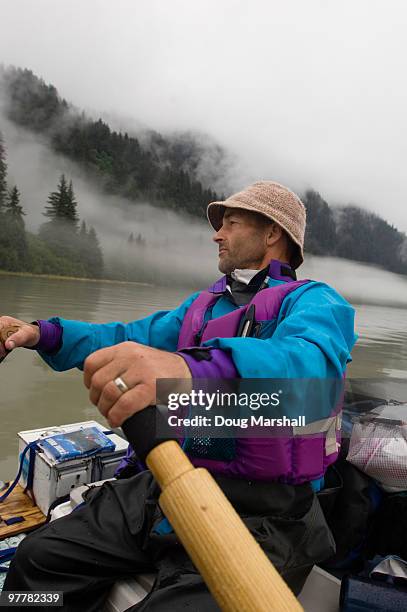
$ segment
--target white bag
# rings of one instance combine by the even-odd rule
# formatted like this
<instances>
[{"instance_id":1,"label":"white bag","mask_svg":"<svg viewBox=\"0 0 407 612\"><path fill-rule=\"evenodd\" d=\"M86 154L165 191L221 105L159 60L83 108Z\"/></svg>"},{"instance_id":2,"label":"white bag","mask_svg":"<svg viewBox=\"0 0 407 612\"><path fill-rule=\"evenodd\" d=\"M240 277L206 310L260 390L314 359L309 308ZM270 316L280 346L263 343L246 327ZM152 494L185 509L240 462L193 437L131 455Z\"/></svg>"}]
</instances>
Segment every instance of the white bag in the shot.
<instances>
[{"instance_id":1,"label":"white bag","mask_svg":"<svg viewBox=\"0 0 407 612\"><path fill-rule=\"evenodd\" d=\"M407 490L407 404L390 404L381 406L362 416L353 426L347 460L369 476L375 479L380 486L387 492L398 492Z\"/></svg>"}]
</instances>

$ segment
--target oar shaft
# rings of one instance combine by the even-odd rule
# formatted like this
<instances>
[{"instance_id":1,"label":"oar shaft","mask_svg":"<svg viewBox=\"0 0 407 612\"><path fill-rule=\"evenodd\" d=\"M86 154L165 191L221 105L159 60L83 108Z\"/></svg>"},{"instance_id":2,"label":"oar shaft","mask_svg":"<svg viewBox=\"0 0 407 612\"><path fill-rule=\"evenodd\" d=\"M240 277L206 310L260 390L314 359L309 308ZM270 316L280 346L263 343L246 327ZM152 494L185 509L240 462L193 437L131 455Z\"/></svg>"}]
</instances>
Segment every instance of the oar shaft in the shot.
<instances>
[{"instance_id":1,"label":"oar shaft","mask_svg":"<svg viewBox=\"0 0 407 612\"><path fill-rule=\"evenodd\" d=\"M302 607L275 569L207 470L195 469L176 442L169 441L161 444L152 450L147 457L147 464L161 488L160 505L162 509L220 607L224 612L299 612Z\"/></svg>"},{"instance_id":2,"label":"oar shaft","mask_svg":"<svg viewBox=\"0 0 407 612\"><path fill-rule=\"evenodd\" d=\"M303 609L252 536L232 506L207 470L195 469L177 442L158 440L156 433L159 419L163 417L155 407L150 406L127 420L123 425L123 430L140 458L147 461L148 466L161 488L160 505L162 509L220 607L224 612L298 612Z\"/></svg>"}]
</instances>

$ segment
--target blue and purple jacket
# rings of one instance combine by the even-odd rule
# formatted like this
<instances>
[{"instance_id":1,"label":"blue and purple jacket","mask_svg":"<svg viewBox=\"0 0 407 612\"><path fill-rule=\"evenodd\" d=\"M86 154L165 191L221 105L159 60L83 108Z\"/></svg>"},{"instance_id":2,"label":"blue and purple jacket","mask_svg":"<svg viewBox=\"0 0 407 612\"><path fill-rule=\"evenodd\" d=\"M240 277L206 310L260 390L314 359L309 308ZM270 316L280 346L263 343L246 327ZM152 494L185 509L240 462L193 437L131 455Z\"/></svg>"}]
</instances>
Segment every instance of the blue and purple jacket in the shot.
<instances>
[{"instance_id":1,"label":"blue and purple jacket","mask_svg":"<svg viewBox=\"0 0 407 612\"><path fill-rule=\"evenodd\" d=\"M98 349L125 341L131 340L160 349L179 353L186 361L194 378L258 378L285 379L342 378L351 358L350 353L356 339L354 332L354 309L334 289L323 283L312 281L295 281L280 274L281 263L275 260L270 263L266 287L251 300L256 306L256 321L261 324L255 337L236 337L236 330L247 307L238 307L228 296L225 276L205 291L193 294L173 311L159 311L143 319L128 323L93 324L57 318L41 323L41 336L54 333L58 337L59 349L50 353L50 345L40 344L37 348L43 358L50 366L59 371L82 366L87 356ZM194 465L205 467L216 474L262 480L273 480L293 484L321 479L327 467L337 458L339 417L339 406L334 410L320 415L309 423L306 415L307 426L284 437L236 439L236 457L230 461L190 457ZM197 346L208 351L208 360L198 360L194 350ZM304 413L300 402L297 416ZM53 333L48 323L53 323Z\"/></svg>"}]
</instances>

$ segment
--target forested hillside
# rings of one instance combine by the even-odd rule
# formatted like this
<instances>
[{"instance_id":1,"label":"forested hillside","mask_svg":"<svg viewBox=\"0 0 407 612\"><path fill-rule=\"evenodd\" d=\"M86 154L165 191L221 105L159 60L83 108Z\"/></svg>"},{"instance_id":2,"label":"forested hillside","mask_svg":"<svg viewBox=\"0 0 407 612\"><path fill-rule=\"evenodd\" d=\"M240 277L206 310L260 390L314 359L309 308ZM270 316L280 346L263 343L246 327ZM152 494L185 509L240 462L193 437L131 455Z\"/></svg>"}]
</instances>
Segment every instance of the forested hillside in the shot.
<instances>
[{"instance_id":1,"label":"forested hillside","mask_svg":"<svg viewBox=\"0 0 407 612\"><path fill-rule=\"evenodd\" d=\"M6 92L6 111L9 119L21 126L46 136L54 150L81 164L98 183L103 185L107 192L119 194L133 201L146 200L153 204L186 211L195 215L203 215L208 203L219 198L214 190L203 186L196 175L200 152L199 142L184 135L168 141L155 131L143 135L143 146L136 137L114 131L100 119L94 121L78 111L59 96L54 86L47 85L30 71L12 68L3 71L2 78ZM215 153L221 158L221 151L219 147Z\"/></svg>"},{"instance_id":2,"label":"forested hillside","mask_svg":"<svg viewBox=\"0 0 407 612\"><path fill-rule=\"evenodd\" d=\"M331 207L317 192L310 190L303 195L303 200L307 210L306 251L315 254L336 256L381 266L387 270L403 274L407 274L407 239L406 235L377 215L354 205Z\"/></svg>"},{"instance_id":3,"label":"forested hillside","mask_svg":"<svg viewBox=\"0 0 407 612\"><path fill-rule=\"evenodd\" d=\"M7 117L17 125L39 134L53 150L76 162L87 174L90 181L94 181L108 193L122 196L135 205L141 201L203 218L208 202L225 198L224 194L217 194L211 185L202 182L200 168L202 159L209 154L201 141L191 133L165 137L157 132L146 131L138 137L112 130L106 122L89 118L60 97L56 89L34 75L31 71L14 68L0 69L0 79ZM69 177L61 176L55 190L44 205L44 222L37 236L25 231L24 212L20 206L18 186L7 184L7 144L0 140L0 269L99 277L103 275L103 248L94 229L80 223L73 187ZM302 197L307 209L308 222L306 238L306 251L313 254L338 256L378 265L395 272L407 273L407 236L378 216L354 205L332 207L316 191L308 190ZM219 179L227 161L222 149L212 143L210 147L211 169L206 178ZM143 237L130 235L129 240L142 245Z\"/></svg>"}]
</instances>

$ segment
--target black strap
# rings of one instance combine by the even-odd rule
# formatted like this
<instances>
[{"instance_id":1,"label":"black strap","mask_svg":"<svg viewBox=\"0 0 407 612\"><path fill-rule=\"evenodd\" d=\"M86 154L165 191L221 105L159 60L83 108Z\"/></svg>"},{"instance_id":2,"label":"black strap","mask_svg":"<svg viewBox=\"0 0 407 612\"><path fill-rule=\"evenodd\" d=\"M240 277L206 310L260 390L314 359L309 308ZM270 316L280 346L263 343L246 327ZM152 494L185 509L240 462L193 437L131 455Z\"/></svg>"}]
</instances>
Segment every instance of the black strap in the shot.
<instances>
[{"instance_id":1,"label":"black strap","mask_svg":"<svg viewBox=\"0 0 407 612\"><path fill-rule=\"evenodd\" d=\"M151 450L168 439L158 438L157 431L162 421L164 427L166 422L165 418L155 406L149 406L128 418L121 426L128 440L134 449L139 459L144 462L147 456Z\"/></svg>"}]
</instances>

